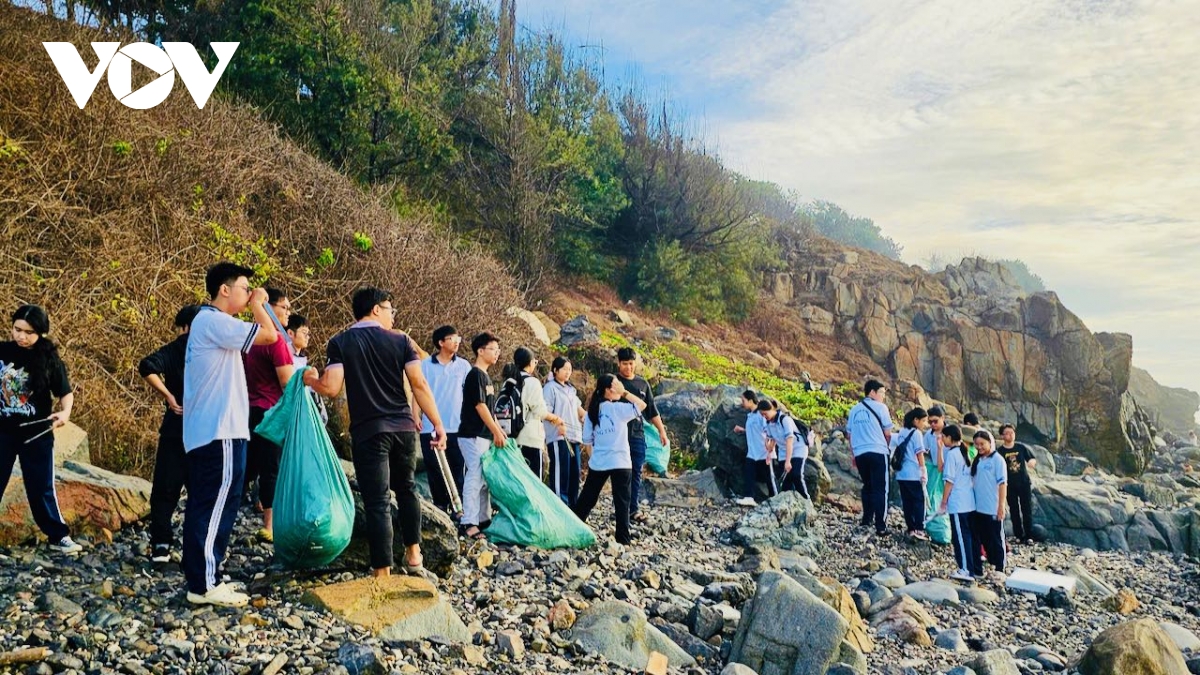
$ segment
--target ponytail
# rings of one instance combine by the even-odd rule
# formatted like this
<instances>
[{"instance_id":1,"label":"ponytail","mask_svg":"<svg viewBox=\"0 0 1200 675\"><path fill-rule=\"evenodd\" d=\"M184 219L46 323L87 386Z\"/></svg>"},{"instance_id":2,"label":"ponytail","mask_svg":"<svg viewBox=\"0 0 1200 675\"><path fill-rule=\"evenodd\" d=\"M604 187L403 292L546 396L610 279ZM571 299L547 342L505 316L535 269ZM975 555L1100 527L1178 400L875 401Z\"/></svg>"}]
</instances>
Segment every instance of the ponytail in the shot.
<instances>
[{"instance_id":1,"label":"ponytail","mask_svg":"<svg viewBox=\"0 0 1200 675\"><path fill-rule=\"evenodd\" d=\"M31 348L34 358L30 371L30 391L40 391L49 387L51 369L61 366L61 359L57 346L47 335L50 329L50 322L46 310L40 306L31 304L19 307L13 314L11 319L14 323L19 320L24 321L38 334L39 338Z\"/></svg>"},{"instance_id":2,"label":"ponytail","mask_svg":"<svg viewBox=\"0 0 1200 675\"><path fill-rule=\"evenodd\" d=\"M588 417L594 426L598 426L600 421L599 416L600 405L605 399L605 392L612 387L615 377L613 374L604 374L597 379L596 386L589 400L587 411Z\"/></svg>"}]
</instances>

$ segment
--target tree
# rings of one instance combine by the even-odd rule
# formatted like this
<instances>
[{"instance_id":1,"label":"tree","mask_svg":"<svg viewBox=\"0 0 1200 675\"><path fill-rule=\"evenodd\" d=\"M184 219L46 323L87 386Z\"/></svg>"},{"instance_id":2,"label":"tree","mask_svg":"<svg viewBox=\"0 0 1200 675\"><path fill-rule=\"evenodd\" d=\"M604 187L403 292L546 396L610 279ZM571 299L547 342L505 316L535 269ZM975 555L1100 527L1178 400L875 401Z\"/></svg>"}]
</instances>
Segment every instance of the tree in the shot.
<instances>
[{"instance_id":1,"label":"tree","mask_svg":"<svg viewBox=\"0 0 1200 675\"><path fill-rule=\"evenodd\" d=\"M881 229L869 218L851 216L839 206L830 202L818 200L806 208L812 218L816 233L839 242L877 252L893 259L899 260L902 248L897 242L883 235Z\"/></svg>"}]
</instances>

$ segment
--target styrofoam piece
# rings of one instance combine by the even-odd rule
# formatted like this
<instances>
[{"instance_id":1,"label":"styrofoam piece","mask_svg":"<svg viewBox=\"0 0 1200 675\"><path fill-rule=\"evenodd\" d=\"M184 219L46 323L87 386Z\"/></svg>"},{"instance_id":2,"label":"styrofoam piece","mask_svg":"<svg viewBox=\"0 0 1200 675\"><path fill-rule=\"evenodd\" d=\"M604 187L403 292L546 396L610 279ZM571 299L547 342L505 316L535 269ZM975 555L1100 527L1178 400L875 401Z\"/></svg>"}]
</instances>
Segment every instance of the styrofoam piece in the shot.
<instances>
[{"instance_id":1,"label":"styrofoam piece","mask_svg":"<svg viewBox=\"0 0 1200 675\"><path fill-rule=\"evenodd\" d=\"M1046 595L1051 589L1060 588L1066 591L1069 595L1073 595L1076 589L1077 579L1073 577L1060 575L1026 568L1016 568L1006 579L1006 588L1017 591L1030 592L1040 595Z\"/></svg>"}]
</instances>

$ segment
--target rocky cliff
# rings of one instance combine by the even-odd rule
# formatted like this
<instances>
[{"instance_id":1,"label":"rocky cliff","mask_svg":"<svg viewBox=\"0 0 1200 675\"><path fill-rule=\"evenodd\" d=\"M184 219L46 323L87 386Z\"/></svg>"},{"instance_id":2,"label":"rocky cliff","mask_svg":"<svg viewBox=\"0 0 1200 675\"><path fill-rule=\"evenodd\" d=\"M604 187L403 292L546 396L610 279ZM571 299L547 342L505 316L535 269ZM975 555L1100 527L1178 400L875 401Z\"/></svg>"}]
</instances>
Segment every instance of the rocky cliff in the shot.
<instances>
[{"instance_id":1,"label":"rocky cliff","mask_svg":"<svg viewBox=\"0 0 1200 675\"><path fill-rule=\"evenodd\" d=\"M1159 431L1169 431L1183 436L1197 428L1196 414L1200 407L1200 394L1183 388L1166 387L1160 384L1145 370L1135 367L1131 371L1129 390L1141 406L1145 408Z\"/></svg>"},{"instance_id":2,"label":"rocky cliff","mask_svg":"<svg viewBox=\"0 0 1200 675\"><path fill-rule=\"evenodd\" d=\"M1061 449L1069 448L1116 472L1133 475L1145 470L1153 449L1146 416L1130 393L1132 337L1125 334L1094 333L1051 292L1026 295L1006 267L975 257L935 275L869 252L849 251L827 240L814 239L793 255L791 271L768 279L768 289L778 300L794 306L812 333L834 336L861 349L897 379L918 381L934 398L993 419L1014 421L1022 436Z\"/></svg>"}]
</instances>

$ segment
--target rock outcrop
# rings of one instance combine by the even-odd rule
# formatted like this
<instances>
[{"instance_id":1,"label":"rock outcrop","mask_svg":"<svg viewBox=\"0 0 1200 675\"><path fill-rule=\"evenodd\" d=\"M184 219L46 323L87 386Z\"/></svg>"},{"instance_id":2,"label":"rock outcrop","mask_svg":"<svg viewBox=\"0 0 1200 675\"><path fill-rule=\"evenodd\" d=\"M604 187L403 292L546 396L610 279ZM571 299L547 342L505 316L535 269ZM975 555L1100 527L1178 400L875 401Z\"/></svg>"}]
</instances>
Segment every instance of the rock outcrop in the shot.
<instances>
[{"instance_id":1,"label":"rock outcrop","mask_svg":"<svg viewBox=\"0 0 1200 675\"><path fill-rule=\"evenodd\" d=\"M1167 387L1160 384L1145 370L1133 366L1130 377L1129 390L1141 406L1145 408L1156 428L1160 431L1169 431L1182 435L1197 428L1196 415L1200 407L1200 393L1181 388Z\"/></svg>"},{"instance_id":2,"label":"rock outcrop","mask_svg":"<svg viewBox=\"0 0 1200 675\"><path fill-rule=\"evenodd\" d=\"M1147 467L1153 447L1146 416L1130 393L1132 338L1124 334L1094 333L1051 292L1025 294L1005 266L973 257L936 275L866 252L849 262L842 249L829 241L813 240L790 275L776 275L775 286L791 281L791 304L813 317L812 305L829 311L838 337L859 347L897 379L918 382L933 398L992 419L1016 421L1020 435L1057 448L1069 447L1101 466L1123 474L1138 474Z\"/></svg>"}]
</instances>

